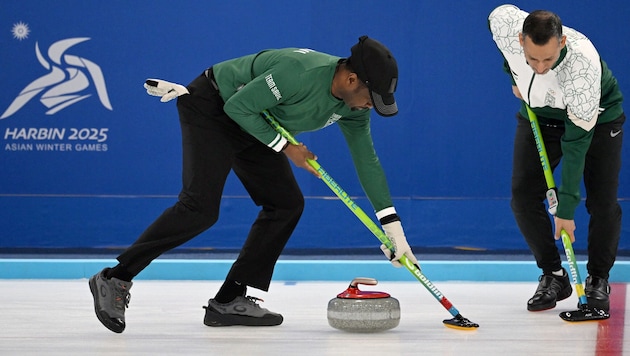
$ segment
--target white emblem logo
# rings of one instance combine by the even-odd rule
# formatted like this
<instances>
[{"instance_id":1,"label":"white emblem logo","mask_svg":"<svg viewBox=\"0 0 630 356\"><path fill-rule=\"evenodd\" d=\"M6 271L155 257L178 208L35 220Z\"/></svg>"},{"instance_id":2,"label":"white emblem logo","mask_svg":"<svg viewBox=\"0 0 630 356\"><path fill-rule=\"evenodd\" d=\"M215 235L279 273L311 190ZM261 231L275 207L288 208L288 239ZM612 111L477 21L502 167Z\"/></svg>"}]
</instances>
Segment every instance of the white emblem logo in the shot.
<instances>
[{"instance_id":1,"label":"white emblem logo","mask_svg":"<svg viewBox=\"0 0 630 356\"><path fill-rule=\"evenodd\" d=\"M47 115L52 115L67 107L91 96L93 94L79 94L90 86L90 81L84 70L90 75L101 103L106 109L113 110L108 97L103 75L99 66L93 62L84 58L64 53L71 47L79 43L89 40L91 38L70 38L53 43L48 50L48 55L50 62L45 59L41 52L37 42L35 47L37 59L42 66L50 72L27 85L13 101L0 117L0 119L5 119L18 111L29 101L41 92L40 102L48 108ZM14 26L14 36L20 40L27 37L29 32L27 25L21 23Z\"/></svg>"},{"instance_id":2,"label":"white emblem logo","mask_svg":"<svg viewBox=\"0 0 630 356\"><path fill-rule=\"evenodd\" d=\"M621 130L616 131L612 130L610 132L610 136L614 138L615 137L620 133L621 133Z\"/></svg>"},{"instance_id":3,"label":"white emblem logo","mask_svg":"<svg viewBox=\"0 0 630 356\"><path fill-rule=\"evenodd\" d=\"M324 127L331 125L340 119L341 119L342 116L338 114L334 113L329 117L329 118Z\"/></svg>"}]
</instances>

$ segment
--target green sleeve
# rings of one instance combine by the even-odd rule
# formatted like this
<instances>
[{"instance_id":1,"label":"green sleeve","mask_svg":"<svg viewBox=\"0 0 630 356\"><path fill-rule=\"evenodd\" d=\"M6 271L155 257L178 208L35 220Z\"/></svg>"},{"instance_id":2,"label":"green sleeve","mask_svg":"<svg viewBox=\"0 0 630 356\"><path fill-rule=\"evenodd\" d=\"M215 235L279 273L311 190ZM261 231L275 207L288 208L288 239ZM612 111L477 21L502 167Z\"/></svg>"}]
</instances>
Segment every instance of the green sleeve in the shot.
<instances>
[{"instance_id":1,"label":"green sleeve","mask_svg":"<svg viewBox=\"0 0 630 356\"><path fill-rule=\"evenodd\" d=\"M375 151L370 130L369 110L364 115L354 118L347 118L345 117L337 122L348 144L349 148L360 183L365 193L376 212L393 205L388 185L385 174Z\"/></svg>"},{"instance_id":2,"label":"green sleeve","mask_svg":"<svg viewBox=\"0 0 630 356\"><path fill-rule=\"evenodd\" d=\"M585 157L593 137L594 129L587 131L574 125L570 120L565 120L565 132L561 140L561 146L563 154L561 178L561 184L558 190L558 207L556 215L560 218L572 220L574 218L575 210L579 204L580 200L580 186L584 171L585 161Z\"/></svg>"},{"instance_id":3,"label":"green sleeve","mask_svg":"<svg viewBox=\"0 0 630 356\"><path fill-rule=\"evenodd\" d=\"M254 78L248 83L235 93L225 102L224 111L247 132L268 146L277 138L278 134L260 115L263 110L271 108L281 104L290 98L292 94L298 92L300 83L294 76L289 74L295 73L295 69L293 69L293 62L287 61L281 63ZM274 84L282 95L279 98L272 89Z\"/></svg>"}]
</instances>

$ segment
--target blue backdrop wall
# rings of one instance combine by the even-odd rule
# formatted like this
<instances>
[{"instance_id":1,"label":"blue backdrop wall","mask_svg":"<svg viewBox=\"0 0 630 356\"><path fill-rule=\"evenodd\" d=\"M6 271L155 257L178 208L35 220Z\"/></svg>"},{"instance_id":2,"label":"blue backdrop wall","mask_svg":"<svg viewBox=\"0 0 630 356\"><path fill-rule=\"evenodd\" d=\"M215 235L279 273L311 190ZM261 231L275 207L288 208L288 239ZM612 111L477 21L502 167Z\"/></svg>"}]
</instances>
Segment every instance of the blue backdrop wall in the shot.
<instances>
[{"instance_id":1,"label":"blue backdrop wall","mask_svg":"<svg viewBox=\"0 0 630 356\"><path fill-rule=\"evenodd\" d=\"M392 120L373 116L373 135L410 242L415 248L454 247L494 250L526 250L509 209L512 140L518 101L512 96L509 79L501 70L502 61L487 28L487 15L500 1L457 2L453 1L268 1L263 4L250 0L224 1L113 1L103 2L67 1L5 1L0 6L0 114L0 248L106 248L127 246L166 208L174 203L180 186L181 147L175 102L164 104L147 95L142 85L146 78L160 78L186 84L213 63L268 48L307 47L345 57L360 35L367 34L384 42L398 58L400 77L397 96L401 113ZM555 1L527 1L517 5L528 11L543 7L558 12L566 24L588 34L617 77L624 93L630 93L628 28L621 26L630 14L630 3L608 0L595 2ZM378 242L321 181L298 169L297 176L307 200L304 216L288 248L378 247ZM183 247L224 249L240 247L258 210L233 175L226 186L220 223ZM344 141L335 125L318 132L298 136L319 156L319 162L371 217L372 210L359 186ZM629 144L625 146L620 191L621 204L630 212ZM578 249L585 249L587 217L582 203L578 212ZM630 249L629 219L625 217L621 249Z\"/></svg>"}]
</instances>

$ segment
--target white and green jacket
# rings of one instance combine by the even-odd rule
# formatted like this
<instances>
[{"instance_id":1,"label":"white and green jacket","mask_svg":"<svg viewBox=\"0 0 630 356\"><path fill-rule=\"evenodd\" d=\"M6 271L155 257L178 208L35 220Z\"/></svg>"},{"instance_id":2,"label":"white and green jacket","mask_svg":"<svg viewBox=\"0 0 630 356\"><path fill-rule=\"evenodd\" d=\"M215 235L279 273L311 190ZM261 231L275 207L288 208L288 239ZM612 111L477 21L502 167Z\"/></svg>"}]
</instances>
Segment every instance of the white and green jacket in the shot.
<instances>
[{"instance_id":1,"label":"white and green jacket","mask_svg":"<svg viewBox=\"0 0 630 356\"><path fill-rule=\"evenodd\" d=\"M593 136L594 128L597 124L609 122L618 118L623 112L621 104L623 99L616 80L589 39L576 30L563 26L563 34L567 36L566 44L558 60L550 71L542 75L536 74L526 61L519 39L519 34L522 30L523 23L528 13L512 5L502 5L493 10L488 18L490 31L497 46L504 58L504 70L511 76L512 84L517 86L523 98L520 114L527 118L526 102L542 123L563 124L565 129L561 144L563 159L557 216L566 219L573 219L575 211L580 199L580 185L584 169L585 156Z\"/></svg>"}]
</instances>

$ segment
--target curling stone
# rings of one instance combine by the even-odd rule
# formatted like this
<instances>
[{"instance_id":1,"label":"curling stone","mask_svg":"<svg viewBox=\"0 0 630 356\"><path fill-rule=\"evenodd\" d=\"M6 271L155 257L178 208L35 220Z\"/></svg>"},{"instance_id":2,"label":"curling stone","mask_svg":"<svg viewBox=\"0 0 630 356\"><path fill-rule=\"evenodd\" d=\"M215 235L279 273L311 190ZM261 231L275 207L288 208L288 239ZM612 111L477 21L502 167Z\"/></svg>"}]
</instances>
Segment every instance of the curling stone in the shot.
<instances>
[{"instance_id":1,"label":"curling stone","mask_svg":"<svg viewBox=\"0 0 630 356\"><path fill-rule=\"evenodd\" d=\"M384 331L398 326L400 319L400 306L398 300L392 297L388 293L373 291L362 291L358 289L358 284L375 285L379 282L372 278L363 278L359 277L354 279L346 290L329 301L327 312L328 322L330 326L337 329L352 332L366 333Z\"/></svg>"}]
</instances>

